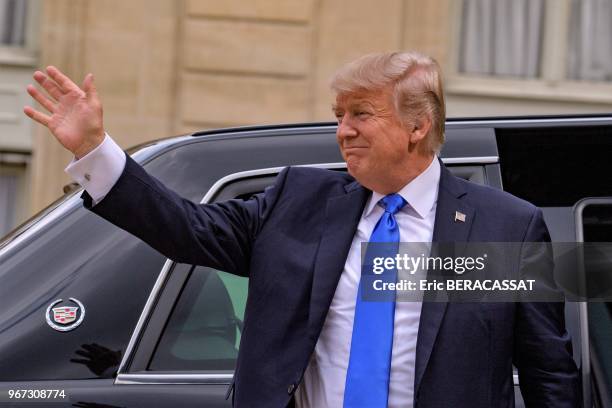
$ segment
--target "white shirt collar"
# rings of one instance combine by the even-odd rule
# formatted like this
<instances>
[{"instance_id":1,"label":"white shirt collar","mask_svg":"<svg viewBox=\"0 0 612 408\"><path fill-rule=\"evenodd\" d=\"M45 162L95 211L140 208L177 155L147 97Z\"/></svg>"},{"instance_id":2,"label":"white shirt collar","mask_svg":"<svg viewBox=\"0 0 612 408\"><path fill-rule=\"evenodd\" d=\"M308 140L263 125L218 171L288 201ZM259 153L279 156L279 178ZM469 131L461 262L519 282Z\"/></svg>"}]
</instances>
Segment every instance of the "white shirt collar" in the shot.
<instances>
[{"instance_id":1,"label":"white shirt collar","mask_svg":"<svg viewBox=\"0 0 612 408\"><path fill-rule=\"evenodd\" d=\"M420 218L424 218L432 209L437 201L438 192L441 169L437 157L434 157L429 166L420 174L414 179L397 192L406 200L408 206L412 208ZM368 217L372 213L378 202L385 196L375 191L374 190L365 208L364 217ZM407 208L405 206L402 212Z\"/></svg>"}]
</instances>

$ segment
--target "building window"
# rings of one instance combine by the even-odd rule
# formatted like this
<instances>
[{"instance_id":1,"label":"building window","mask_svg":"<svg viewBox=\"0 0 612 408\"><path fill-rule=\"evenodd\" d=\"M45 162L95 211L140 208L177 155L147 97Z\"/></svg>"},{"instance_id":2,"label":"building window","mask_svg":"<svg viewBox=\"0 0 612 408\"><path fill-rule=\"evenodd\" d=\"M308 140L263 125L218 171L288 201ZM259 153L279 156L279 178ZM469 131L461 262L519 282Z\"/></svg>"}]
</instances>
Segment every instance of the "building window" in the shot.
<instances>
[{"instance_id":1,"label":"building window","mask_svg":"<svg viewBox=\"0 0 612 408\"><path fill-rule=\"evenodd\" d=\"M13 229L20 220L24 219L25 215L25 196L24 192L26 175L26 166L29 156L27 155L0 152L0 238Z\"/></svg>"},{"instance_id":2,"label":"building window","mask_svg":"<svg viewBox=\"0 0 612 408\"><path fill-rule=\"evenodd\" d=\"M495 0L463 0L461 10L460 50L457 71L462 74L515 78L529 78L604 81L612 81L612 0Z\"/></svg>"},{"instance_id":3,"label":"building window","mask_svg":"<svg viewBox=\"0 0 612 408\"><path fill-rule=\"evenodd\" d=\"M26 22L28 1L22 0L0 0L0 44L7 46L14 46L21 47L25 46L26 38Z\"/></svg>"},{"instance_id":4,"label":"building window","mask_svg":"<svg viewBox=\"0 0 612 408\"><path fill-rule=\"evenodd\" d=\"M540 76L540 58L542 46L542 34L544 6L544 0L514 0L510 1L472 0L464 0L462 11L461 38L461 49L459 63L459 72L467 74L474 74L492 76L526 77L531 78Z\"/></svg>"},{"instance_id":5,"label":"building window","mask_svg":"<svg viewBox=\"0 0 612 408\"><path fill-rule=\"evenodd\" d=\"M569 79L599 81L612 81L612 0L572 0L569 21L569 35L567 61L567 75Z\"/></svg>"},{"instance_id":6,"label":"building window","mask_svg":"<svg viewBox=\"0 0 612 408\"><path fill-rule=\"evenodd\" d=\"M17 176L12 174L10 175L0 174L0 237L9 231L14 226L15 208L15 202L14 198L17 192Z\"/></svg>"},{"instance_id":7,"label":"building window","mask_svg":"<svg viewBox=\"0 0 612 408\"><path fill-rule=\"evenodd\" d=\"M0 65L32 67L36 65L37 43L37 35L40 6L40 0L0 0Z\"/></svg>"},{"instance_id":8,"label":"building window","mask_svg":"<svg viewBox=\"0 0 612 408\"><path fill-rule=\"evenodd\" d=\"M447 90L452 94L521 98L586 103L612 104L612 8L612 0L458 0L453 3L456 26L454 32L455 44L451 47L452 67L448 75Z\"/></svg>"}]
</instances>

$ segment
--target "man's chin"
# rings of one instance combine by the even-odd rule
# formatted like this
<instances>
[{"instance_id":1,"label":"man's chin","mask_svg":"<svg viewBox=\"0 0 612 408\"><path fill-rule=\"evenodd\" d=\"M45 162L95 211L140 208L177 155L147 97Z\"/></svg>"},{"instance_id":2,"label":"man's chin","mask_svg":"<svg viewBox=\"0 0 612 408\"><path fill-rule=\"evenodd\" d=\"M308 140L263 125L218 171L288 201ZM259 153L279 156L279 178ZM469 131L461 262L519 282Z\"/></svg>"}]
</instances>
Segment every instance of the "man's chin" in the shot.
<instances>
[{"instance_id":1,"label":"man's chin","mask_svg":"<svg viewBox=\"0 0 612 408\"><path fill-rule=\"evenodd\" d=\"M352 157L350 157L346 159L347 168L347 172L356 179L359 179L360 167L357 160Z\"/></svg>"}]
</instances>

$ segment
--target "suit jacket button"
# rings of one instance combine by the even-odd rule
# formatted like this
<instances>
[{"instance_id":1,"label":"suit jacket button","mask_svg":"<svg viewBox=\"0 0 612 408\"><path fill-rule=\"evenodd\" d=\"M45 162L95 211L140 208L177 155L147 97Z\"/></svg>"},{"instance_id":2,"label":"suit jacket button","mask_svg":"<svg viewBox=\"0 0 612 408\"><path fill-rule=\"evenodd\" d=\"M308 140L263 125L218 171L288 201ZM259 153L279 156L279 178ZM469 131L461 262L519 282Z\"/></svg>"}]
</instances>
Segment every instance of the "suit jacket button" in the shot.
<instances>
[{"instance_id":1,"label":"suit jacket button","mask_svg":"<svg viewBox=\"0 0 612 408\"><path fill-rule=\"evenodd\" d=\"M287 392L289 395L292 394L295 389L295 384L290 384L287 389Z\"/></svg>"}]
</instances>

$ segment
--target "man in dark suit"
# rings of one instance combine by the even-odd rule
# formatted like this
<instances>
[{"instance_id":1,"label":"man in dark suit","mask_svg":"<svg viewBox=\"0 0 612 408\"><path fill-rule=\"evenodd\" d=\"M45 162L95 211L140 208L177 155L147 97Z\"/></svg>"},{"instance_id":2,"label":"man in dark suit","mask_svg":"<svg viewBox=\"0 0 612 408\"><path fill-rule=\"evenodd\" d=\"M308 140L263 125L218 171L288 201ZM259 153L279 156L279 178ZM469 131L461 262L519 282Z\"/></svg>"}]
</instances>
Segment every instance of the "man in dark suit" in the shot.
<instances>
[{"instance_id":1,"label":"man in dark suit","mask_svg":"<svg viewBox=\"0 0 612 408\"><path fill-rule=\"evenodd\" d=\"M51 130L58 140L76 156L67 171L86 188L85 206L142 239L167 256L181 262L199 264L250 277L244 328L233 387L236 406L367 407L513 407L512 363L518 368L523 396L529 407L574 407L579 405L578 376L564 322L562 303L367 302L362 298L360 243L368 241L389 242L537 242L550 240L539 208L495 189L474 185L452 176L435 157L444 140L444 103L439 68L433 59L414 52L367 55L340 69L331 83L337 96L334 111L338 121L337 139L350 174L303 168L285 168L271 188L247 201L238 200L199 206L177 196L148 175L103 133L101 106L90 74L80 88L53 67L33 75L49 96L30 86L27 90L51 115L26 107L25 113Z\"/></svg>"}]
</instances>

